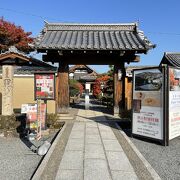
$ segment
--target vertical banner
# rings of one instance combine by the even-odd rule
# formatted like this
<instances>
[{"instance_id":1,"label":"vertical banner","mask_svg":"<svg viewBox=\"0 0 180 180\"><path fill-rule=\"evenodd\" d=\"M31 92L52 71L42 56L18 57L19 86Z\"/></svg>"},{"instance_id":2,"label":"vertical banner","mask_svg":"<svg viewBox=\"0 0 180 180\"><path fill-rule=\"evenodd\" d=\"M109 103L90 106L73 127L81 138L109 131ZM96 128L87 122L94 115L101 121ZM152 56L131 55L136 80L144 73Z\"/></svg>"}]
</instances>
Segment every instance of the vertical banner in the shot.
<instances>
[{"instance_id":1,"label":"vertical banner","mask_svg":"<svg viewBox=\"0 0 180 180\"><path fill-rule=\"evenodd\" d=\"M41 139L41 100L37 100L37 135L36 139L38 140Z\"/></svg>"},{"instance_id":2,"label":"vertical banner","mask_svg":"<svg viewBox=\"0 0 180 180\"><path fill-rule=\"evenodd\" d=\"M45 123L46 115L46 111L47 105L45 103L41 103L40 112L41 128L43 131L46 127Z\"/></svg>"},{"instance_id":3,"label":"vertical banner","mask_svg":"<svg viewBox=\"0 0 180 180\"><path fill-rule=\"evenodd\" d=\"M2 79L3 83L2 92L2 115L12 115L13 113L13 79L14 71L13 66L7 65L3 65L2 70Z\"/></svg>"},{"instance_id":4,"label":"vertical banner","mask_svg":"<svg viewBox=\"0 0 180 180\"><path fill-rule=\"evenodd\" d=\"M46 104L41 102L41 100L37 100L37 140L39 140L41 138L42 130L45 129L45 125L46 111Z\"/></svg>"},{"instance_id":5,"label":"vertical banner","mask_svg":"<svg viewBox=\"0 0 180 180\"><path fill-rule=\"evenodd\" d=\"M163 76L161 71L157 68L153 68L151 69L135 70L133 76L133 112L132 133L135 135L151 138L159 140L163 140L163 86Z\"/></svg>"},{"instance_id":6,"label":"vertical banner","mask_svg":"<svg viewBox=\"0 0 180 180\"><path fill-rule=\"evenodd\" d=\"M169 67L169 140L174 139L176 137L180 136L180 69L174 68L173 67Z\"/></svg>"}]
</instances>

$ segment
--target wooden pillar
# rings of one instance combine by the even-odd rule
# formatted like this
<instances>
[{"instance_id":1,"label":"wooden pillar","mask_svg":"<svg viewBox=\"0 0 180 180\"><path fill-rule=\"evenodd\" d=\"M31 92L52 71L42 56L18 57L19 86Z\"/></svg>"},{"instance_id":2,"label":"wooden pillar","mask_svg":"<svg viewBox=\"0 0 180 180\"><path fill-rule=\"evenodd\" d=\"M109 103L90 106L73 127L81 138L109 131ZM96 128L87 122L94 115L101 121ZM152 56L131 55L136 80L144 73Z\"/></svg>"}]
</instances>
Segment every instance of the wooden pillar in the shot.
<instances>
[{"instance_id":1,"label":"wooden pillar","mask_svg":"<svg viewBox=\"0 0 180 180\"><path fill-rule=\"evenodd\" d=\"M124 81L124 63L120 63L122 64L115 64L114 67L114 115L118 115L121 114L121 113L124 108L125 91L124 84L125 84ZM121 75L118 75L119 70L121 73Z\"/></svg>"},{"instance_id":2,"label":"wooden pillar","mask_svg":"<svg viewBox=\"0 0 180 180\"><path fill-rule=\"evenodd\" d=\"M57 113L68 113L69 111L69 68L68 64L65 64L64 62L60 62L62 63L59 63L58 74L58 86L57 93L58 91L57 104Z\"/></svg>"}]
</instances>

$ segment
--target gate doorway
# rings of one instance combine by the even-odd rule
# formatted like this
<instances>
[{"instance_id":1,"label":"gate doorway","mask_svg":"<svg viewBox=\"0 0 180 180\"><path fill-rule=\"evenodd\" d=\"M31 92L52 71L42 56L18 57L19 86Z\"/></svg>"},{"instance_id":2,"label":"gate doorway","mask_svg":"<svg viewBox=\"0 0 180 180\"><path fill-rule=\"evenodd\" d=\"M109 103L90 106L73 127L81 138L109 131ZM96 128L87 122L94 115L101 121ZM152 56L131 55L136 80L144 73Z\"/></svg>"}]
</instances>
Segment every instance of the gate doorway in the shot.
<instances>
[{"instance_id":1,"label":"gate doorway","mask_svg":"<svg viewBox=\"0 0 180 180\"><path fill-rule=\"evenodd\" d=\"M137 23L117 24L78 24L46 23L44 28L40 36L36 39L35 47L38 52L45 53L43 56L43 61L47 62L58 63L59 65L58 71L57 86L57 91L56 93L57 97L56 101L57 105L57 113L68 113L69 105L69 65L73 64L76 65L80 64L85 65L114 65L113 77L114 83L114 101L113 110L114 114L119 114L122 109L124 109L124 95L125 89L124 85L125 69L125 63L138 62L141 60L139 54L145 54L151 49L155 47L144 35L142 31L139 31Z\"/></svg>"}]
</instances>

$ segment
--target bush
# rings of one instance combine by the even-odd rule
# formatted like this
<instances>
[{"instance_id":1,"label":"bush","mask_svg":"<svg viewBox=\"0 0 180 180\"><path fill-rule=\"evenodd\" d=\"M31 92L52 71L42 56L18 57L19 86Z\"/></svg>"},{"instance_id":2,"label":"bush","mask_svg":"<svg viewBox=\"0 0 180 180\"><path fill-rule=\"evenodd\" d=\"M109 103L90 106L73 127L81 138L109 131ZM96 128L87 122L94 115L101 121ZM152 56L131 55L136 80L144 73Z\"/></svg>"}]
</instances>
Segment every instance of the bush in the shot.
<instances>
[{"instance_id":1,"label":"bush","mask_svg":"<svg viewBox=\"0 0 180 180\"><path fill-rule=\"evenodd\" d=\"M53 128L56 123L57 119L57 114L49 113L51 114L47 114L46 119L46 123L48 128Z\"/></svg>"},{"instance_id":2,"label":"bush","mask_svg":"<svg viewBox=\"0 0 180 180\"><path fill-rule=\"evenodd\" d=\"M16 129L20 124L17 120L16 122L16 117L13 113L13 115L6 116L2 115L0 115L0 129L8 130L12 129Z\"/></svg>"}]
</instances>

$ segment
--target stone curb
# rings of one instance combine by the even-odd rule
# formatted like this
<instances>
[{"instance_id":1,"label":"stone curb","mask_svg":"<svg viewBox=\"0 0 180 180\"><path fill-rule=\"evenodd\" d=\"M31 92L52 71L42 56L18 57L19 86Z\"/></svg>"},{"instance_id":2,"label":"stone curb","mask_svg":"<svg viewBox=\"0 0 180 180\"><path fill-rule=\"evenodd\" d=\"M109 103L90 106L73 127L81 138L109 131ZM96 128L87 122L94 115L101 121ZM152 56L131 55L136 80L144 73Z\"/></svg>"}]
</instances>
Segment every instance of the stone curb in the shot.
<instances>
[{"instance_id":1,"label":"stone curb","mask_svg":"<svg viewBox=\"0 0 180 180\"><path fill-rule=\"evenodd\" d=\"M39 166L36 171L32 178L32 180L39 180L49 160L57 144L57 143L61 137L62 134L66 128L67 124L66 122L63 127L58 134L56 138L52 144L50 148L44 158Z\"/></svg>"},{"instance_id":2,"label":"stone curb","mask_svg":"<svg viewBox=\"0 0 180 180\"><path fill-rule=\"evenodd\" d=\"M153 179L157 180L161 180L160 176L157 174L157 173L152 167L149 163L143 156L140 152L128 137L125 133L119 126L116 122L115 125L118 129L119 131L125 139L127 142L131 147L136 154L143 163L144 165L147 169L151 175Z\"/></svg>"}]
</instances>

